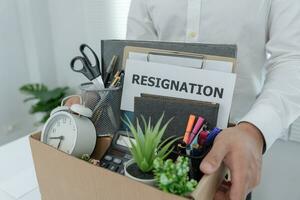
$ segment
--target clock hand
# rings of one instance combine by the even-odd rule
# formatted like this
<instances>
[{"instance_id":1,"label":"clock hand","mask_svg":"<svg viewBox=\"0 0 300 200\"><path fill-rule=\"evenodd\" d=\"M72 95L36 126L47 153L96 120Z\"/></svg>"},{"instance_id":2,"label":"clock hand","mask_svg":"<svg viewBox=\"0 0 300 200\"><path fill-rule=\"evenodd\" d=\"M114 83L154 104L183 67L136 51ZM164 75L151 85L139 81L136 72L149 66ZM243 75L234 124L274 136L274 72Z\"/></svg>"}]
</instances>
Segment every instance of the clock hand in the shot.
<instances>
[{"instance_id":1,"label":"clock hand","mask_svg":"<svg viewBox=\"0 0 300 200\"><path fill-rule=\"evenodd\" d=\"M58 144L57 149L59 149L62 141L64 138L64 136L60 136L59 138L60 140Z\"/></svg>"},{"instance_id":2,"label":"clock hand","mask_svg":"<svg viewBox=\"0 0 300 200\"><path fill-rule=\"evenodd\" d=\"M58 150L61 144L61 142L64 138L64 136L59 136L57 137L49 137L49 139L59 139L60 140L58 144L57 148Z\"/></svg>"},{"instance_id":3,"label":"clock hand","mask_svg":"<svg viewBox=\"0 0 300 200\"><path fill-rule=\"evenodd\" d=\"M59 149L61 144L62 139L61 138L58 144L57 149Z\"/></svg>"}]
</instances>

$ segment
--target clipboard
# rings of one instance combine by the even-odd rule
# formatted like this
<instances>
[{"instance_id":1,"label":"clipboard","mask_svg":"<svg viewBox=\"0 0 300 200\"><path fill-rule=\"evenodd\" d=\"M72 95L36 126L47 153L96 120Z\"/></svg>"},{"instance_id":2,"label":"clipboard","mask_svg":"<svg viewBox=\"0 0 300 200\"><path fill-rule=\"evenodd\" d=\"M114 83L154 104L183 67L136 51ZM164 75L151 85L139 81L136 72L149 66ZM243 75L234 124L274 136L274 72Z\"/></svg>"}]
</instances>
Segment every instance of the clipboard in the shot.
<instances>
[{"instance_id":1,"label":"clipboard","mask_svg":"<svg viewBox=\"0 0 300 200\"><path fill-rule=\"evenodd\" d=\"M124 71L126 64L126 62L129 57L130 52L131 53L138 53L147 54L148 60L150 55L157 55L172 56L190 58L194 58L199 59L203 61L202 64L201 69L205 66L205 62L208 61L221 61L228 62L232 63L232 73L235 73L236 69L236 59L234 58L218 56L214 55L202 54L187 52L177 51L173 51L161 49L147 48L141 47L127 46L124 48L124 52L122 64L122 68Z\"/></svg>"},{"instance_id":2,"label":"clipboard","mask_svg":"<svg viewBox=\"0 0 300 200\"><path fill-rule=\"evenodd\" d=\"M115 54L119 58L117 62L115 71L119 70L123 68L124 51L127 46L136 47L158 49L170 51L176 51L189 53L200 54L211 56L216 56L216 58L221 58L225 60L229 59L229 60L233 59L235 63L234 62L234 66L236 66L237 51L237 46L228 44L214 44L192 43L172 42L150 41L123 40L102 40L100 44L101 46L101 63L104 69L104 75L106 69L109 65L112 58Z\"/></svg>"}]
</instances>

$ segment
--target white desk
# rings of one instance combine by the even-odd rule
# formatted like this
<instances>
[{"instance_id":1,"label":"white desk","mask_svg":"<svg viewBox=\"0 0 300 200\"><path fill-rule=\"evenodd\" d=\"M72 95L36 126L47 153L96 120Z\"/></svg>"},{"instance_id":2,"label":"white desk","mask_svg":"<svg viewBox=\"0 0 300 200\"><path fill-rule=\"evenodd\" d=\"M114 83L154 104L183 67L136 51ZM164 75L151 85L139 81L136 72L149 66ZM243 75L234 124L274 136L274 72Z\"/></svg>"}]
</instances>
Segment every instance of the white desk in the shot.
<instances>
[{"instance_id":1,"label":"white desk","mask_svg":"<svg viewBox=\"0 0 300 200\"><path fill-rule=\"evenodd\" d=\"M40 200L40 195L37 182L31 153L28 136L27 136L2 146L0 146L0 157L1 161L0 168L0 200Z\"/></svg>"}]
</instances>

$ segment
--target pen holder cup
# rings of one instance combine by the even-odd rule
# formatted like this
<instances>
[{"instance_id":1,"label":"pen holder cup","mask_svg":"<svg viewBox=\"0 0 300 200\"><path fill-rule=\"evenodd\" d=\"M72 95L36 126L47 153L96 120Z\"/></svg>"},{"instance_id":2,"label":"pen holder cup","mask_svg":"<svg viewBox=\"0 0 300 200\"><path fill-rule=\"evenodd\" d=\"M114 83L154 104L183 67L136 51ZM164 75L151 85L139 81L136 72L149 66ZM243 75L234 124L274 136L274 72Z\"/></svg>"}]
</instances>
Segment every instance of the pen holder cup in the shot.
<instances>
[{"instance_id":1,"label":"pen holder cup","mask_svg":"<svg viewBox=\"0 0 300 200\"><path fill-rule=\"evenodd\" d=\"M204 174L202 172L200 169L200 165L205 156L207 155L208 151L205 152L199 151L197 155L189 156L187 155L190 161L190 177L196 180L196 181L200 181L200 180Z\"/></svg>"},{"instance_id":2,"label":"pen holder cup","mask_svg":"<svg viewBox=\"0 0 300 200\"><path fill-rule=\"evenodd\" d=\"M191 178L199 182L203 175L205 175L201 172L200 167L200 165L202 161L208 153L210 151L211 147L206 147L199 150L187 150L186 147L180 147L179 142L176 146L178 147L176 148L175 148L171 155L172 156L171 159L174 159L178 157L179 156L183 156L189 158L190 173L189 174L190 178Z\"/></svg>"},{"instance_id":3,"label":"pen holder cup","mask_svg":"<svg viewBox=\"0 0 300 200\"><path fill-rule=\"evenodd\" d=\"M121 112L120 108L122 93L122 87L109 88L98 90L94 88L92 83L85 83L80 85L81 94L84 105L89 108L93 111L93 115L91 119L96 129L97 135L100 136L107 135L111 135L115 133L119 129L120 125L120 121Z\"/></svg>"}]
</instances>

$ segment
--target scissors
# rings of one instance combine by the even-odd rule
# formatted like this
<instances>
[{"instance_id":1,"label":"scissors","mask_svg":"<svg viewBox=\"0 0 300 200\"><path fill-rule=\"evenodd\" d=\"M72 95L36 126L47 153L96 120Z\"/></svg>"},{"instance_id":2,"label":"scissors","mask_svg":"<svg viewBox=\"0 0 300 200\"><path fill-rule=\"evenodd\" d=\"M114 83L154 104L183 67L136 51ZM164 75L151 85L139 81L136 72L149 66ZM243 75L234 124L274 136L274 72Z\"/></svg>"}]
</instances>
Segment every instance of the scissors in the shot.
<instances>
[{"instance_id":1,"label":"scissors","mask_svg":"<svg viewBox=\"0 0 300 200\"><path fill-rule=\"evenodd\" d=\"M71 60L71 61L70 65L72 70L76 72L81 73L87 78L91 81L92 81L95 86L97 89L101 89L105 88L104 83L102 78L102 74L100 70L100 63L98 58L95 52L89 46L85 44L81 44L79 48L80 52L81 52L82 56L77 56ZM95 59L96 63L97 64L93 65L92 64L88 56L86 55L85 50L86 48L92 53ZM76 67L75 64L76 62L80 62L82 64L81 68Z\"/></svg>"}]
</instances>

